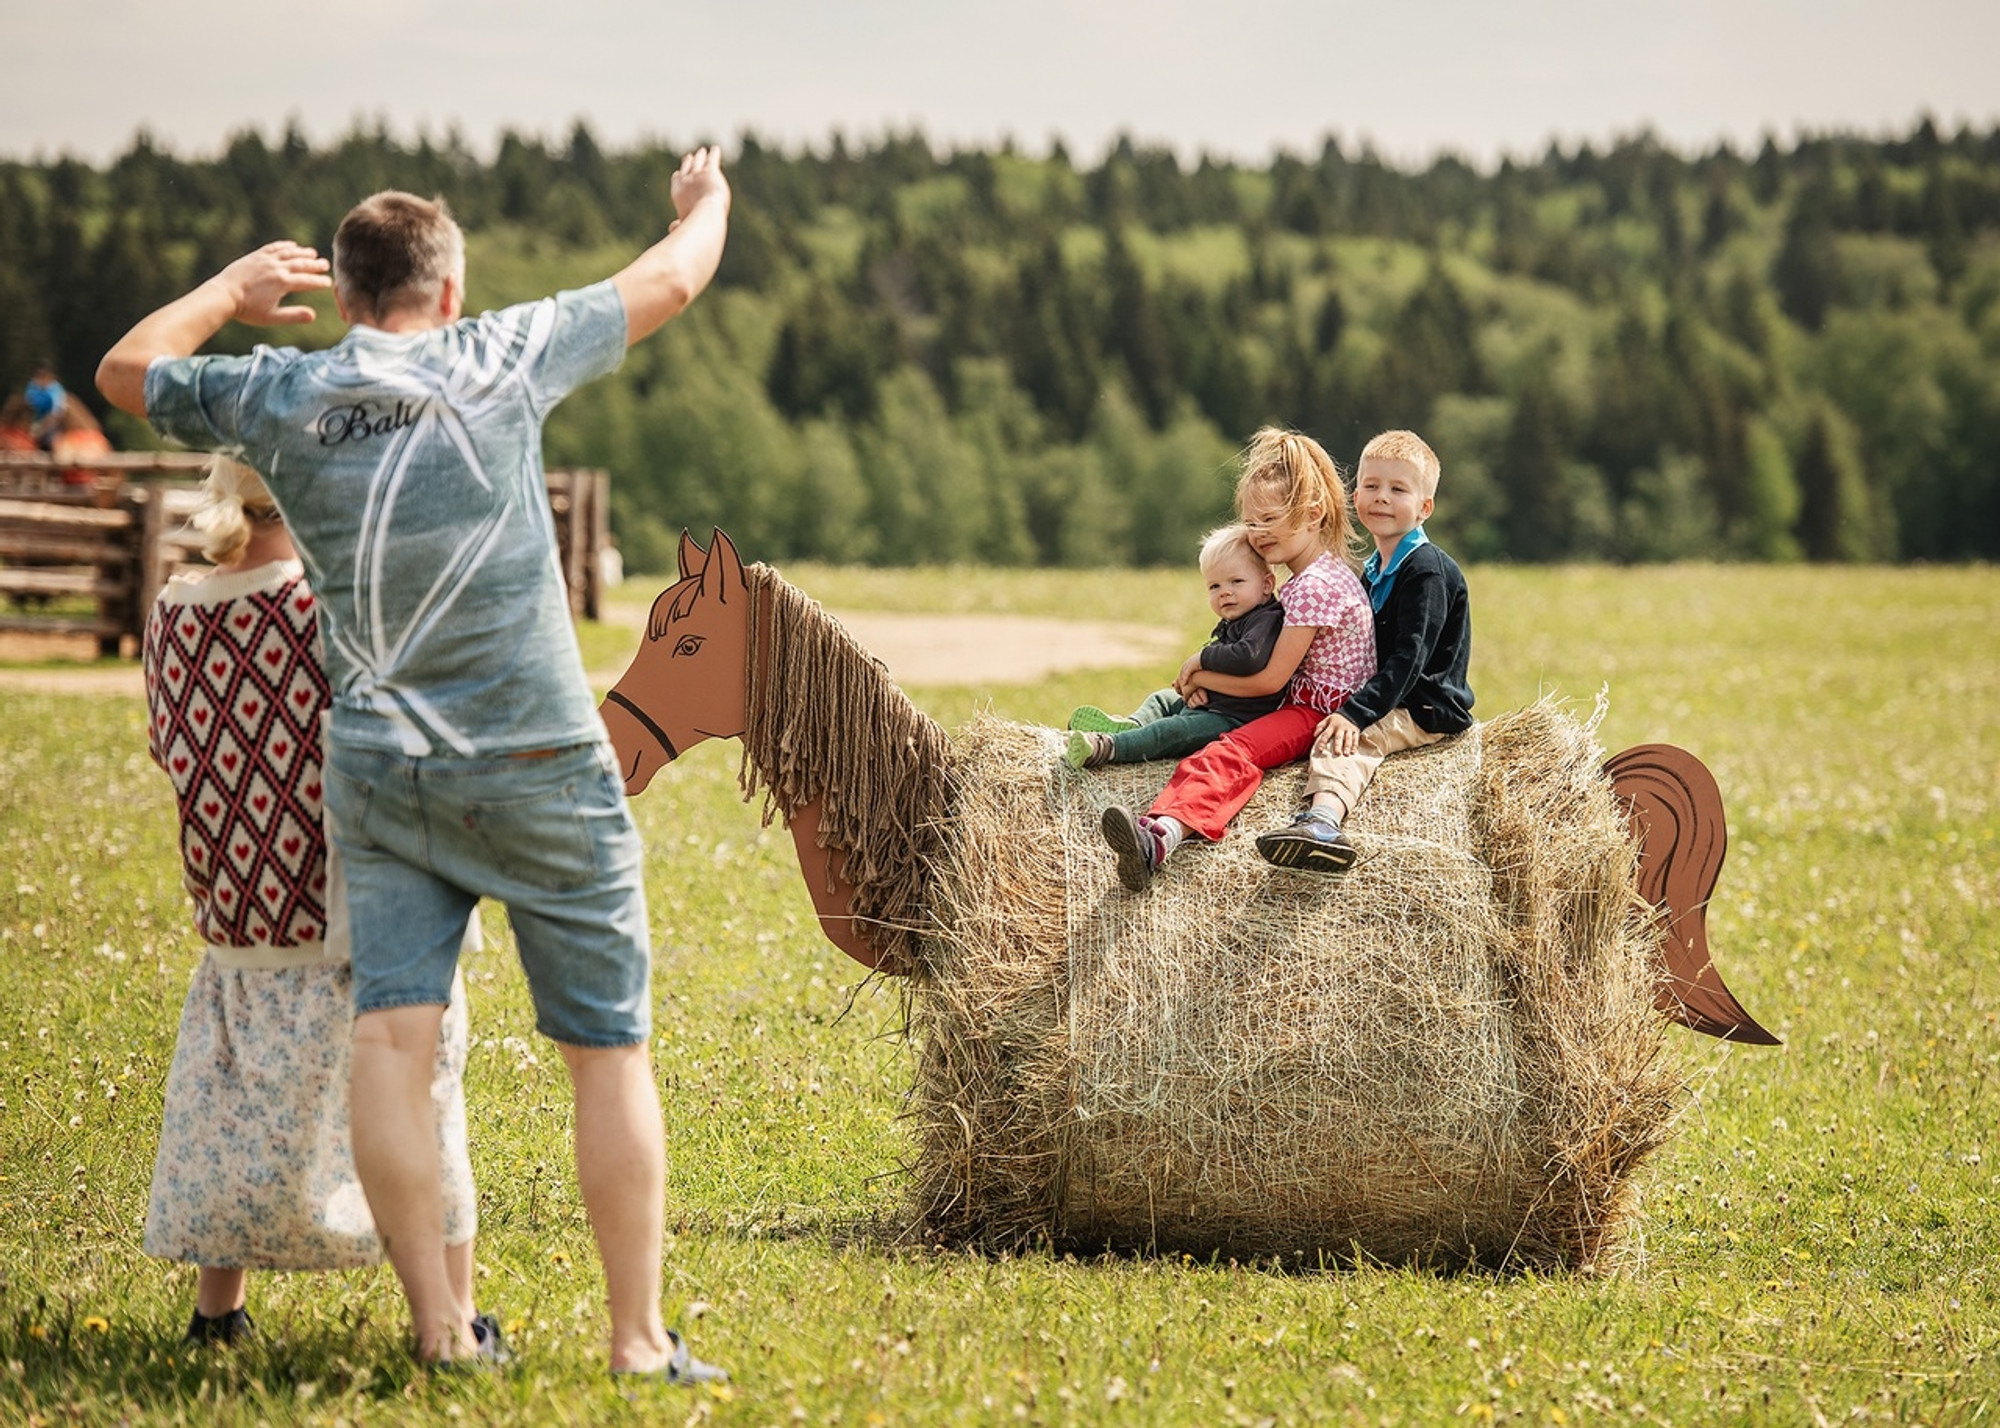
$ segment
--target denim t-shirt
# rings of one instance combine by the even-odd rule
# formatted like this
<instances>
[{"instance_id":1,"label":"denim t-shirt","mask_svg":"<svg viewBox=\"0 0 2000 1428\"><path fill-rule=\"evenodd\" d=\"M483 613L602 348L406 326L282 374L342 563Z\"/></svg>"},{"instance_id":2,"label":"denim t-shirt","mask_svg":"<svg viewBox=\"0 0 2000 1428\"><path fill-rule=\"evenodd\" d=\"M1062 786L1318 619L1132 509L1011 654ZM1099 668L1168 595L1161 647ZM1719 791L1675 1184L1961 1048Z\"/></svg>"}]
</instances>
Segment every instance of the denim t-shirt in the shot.
<instances>
[{"instance_id":1,"label":"denim t-shirt","mask_svg":"<svg viewBox=\"0 0 2000 1428\"><path fill-rule=\"evenodd\" d=\"M542 464L542 423L555 404L582 383L616 369L625 352L626 316L610 282L408 335L355 326L336 347L312 354L260 346L251 355L156 359L145 374L147 417L159 432L191 446L233 453L262 473L288 524L319 602L337 742L414 754L491 755L584 743L605 736L582 666L562 576Z\"/></svg>"}]
</instances>

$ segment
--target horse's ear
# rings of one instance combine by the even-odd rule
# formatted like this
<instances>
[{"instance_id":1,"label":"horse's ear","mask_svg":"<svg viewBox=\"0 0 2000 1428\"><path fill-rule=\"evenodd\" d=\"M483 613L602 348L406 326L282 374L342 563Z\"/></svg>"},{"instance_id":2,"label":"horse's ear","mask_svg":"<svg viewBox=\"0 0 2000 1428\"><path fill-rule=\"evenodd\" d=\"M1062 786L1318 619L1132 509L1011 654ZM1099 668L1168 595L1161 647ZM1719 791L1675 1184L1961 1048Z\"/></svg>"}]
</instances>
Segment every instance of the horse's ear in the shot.
<instances>
[{"instance_id":1,"label":"horse's ear","mask_svg":"<svg viewBox=\"0 0 2000 1428\"><path fill-rule=\"evenodd\" d=\"M717 527L714 532L713 538L702 573L702 586L705 593L726 602L736 590L744 588L745 582L742 565L734 544L724 531Z\"/></svg>"},{"instance_id":2,"label":"horse's ear","mask_svg":"<svg viewBox=\"0 0 2000 1428\"><path fill-rule=\"evenodd\" d=\"M689 531L684 527L681 533L678 550L678 560L680 576L684 579L699 572L706 559L706 554L693 539Z\"/></svg>"}]
</instances>

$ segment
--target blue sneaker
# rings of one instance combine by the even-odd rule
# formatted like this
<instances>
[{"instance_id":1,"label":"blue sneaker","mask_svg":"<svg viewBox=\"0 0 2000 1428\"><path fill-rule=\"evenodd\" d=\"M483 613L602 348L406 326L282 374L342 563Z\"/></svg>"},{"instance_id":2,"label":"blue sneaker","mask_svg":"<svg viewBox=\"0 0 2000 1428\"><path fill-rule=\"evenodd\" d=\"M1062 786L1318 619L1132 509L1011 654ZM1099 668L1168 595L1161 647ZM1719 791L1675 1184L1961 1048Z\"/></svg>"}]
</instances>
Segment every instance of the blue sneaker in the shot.
<instances>
[{"instance_id":1,"label":"blue sneaker","mask_svg":"<svg viewBox=\"0 0 2000 1428\"><path fill-rule=\"evenodd\" d=\"M1258 835L1255 844L1259 856L1276 867L1334 875L1347 870L1356 861L1357 851L1342 831L1338 820L1330 811L1309 807L1296 815L1289 826Z\"/></svg>"},{"instance_id":2,"label":"blue sneaker","mask_svg":"<svg viewBox=\"0 0 2000 1428\"><path fill-rule=\"evenodd\" d=\"M1087 733L1110 734L1139 728L1139 721L1127 717L1115 716L1095 706L1081 706L1074 710L1067 723L1068 730Z\"/></svg>"}]
</instances>

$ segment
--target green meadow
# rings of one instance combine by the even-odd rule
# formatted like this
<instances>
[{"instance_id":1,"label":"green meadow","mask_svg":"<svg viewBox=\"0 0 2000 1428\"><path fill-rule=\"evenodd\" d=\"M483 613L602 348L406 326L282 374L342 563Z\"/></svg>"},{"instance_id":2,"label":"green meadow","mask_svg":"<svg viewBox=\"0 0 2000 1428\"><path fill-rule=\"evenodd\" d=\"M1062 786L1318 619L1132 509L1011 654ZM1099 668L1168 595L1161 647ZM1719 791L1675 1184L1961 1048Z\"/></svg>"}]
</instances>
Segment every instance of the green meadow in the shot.
<instances>
[{"instance_id":1,"label":"green meadow","mask_svg":"<svg viewBox=\"0 0 2000 1428\"><path fill-rule=\"evenodd\" d=\"M1979 568L1664 568L1474 568L1475 686L1486 714L1554 693L1585 714L1604 690L1603 746L1676 741L1708 761L1729 803L1729 853L1709 922L1717 962L1746 1007L1785 1038L1781 1049L1730 1048L1674 1030L1691 1083L1679 1134L1644 1173L1638 1212L1614 1264L1591 1275L1436 1274L1393 1268L1297 1272L1227 1262L945 1252L900 1234L912 1142L898 1111L912 1072L897 995L819 941L788 839L739 799L736 744L698 747L638 798L656 947L657 1061L671 1150L665 1276L671 1321L737 1377L727 1389L620 1396L605 1373L600 1279L570 1170L568 1088L554 1049L537 1039L503 915L487 910L488 949L469 963L475 1037L467 1086L481 1202L480 1301L506 1324L521 1361L506 1374L431 1375L404 1352L400 1300L388 1271L252 1277L259 1338L235 1352L182 1349L194 1272L141 1254L141 1225L177 1011L198 952L179 885L168 783L147 761L138 699L0 691L0 1424L521 1423L911 1424L1674 1423L1993 1423L2000 1407L2000 572ZM982 610L1178 623L1194 644L1210 623L1191 572L876 571L799 566L791 578L835 609ZM980 709L1057 724L1073 704L1137 702L1166 668L1063 676L1029 686L912 690L948 726ZM592 666L614 668L637 637L617 621L584 632ZM638 580L620 591L631 612L658 586Z\"/></svg>"}]
</instances>

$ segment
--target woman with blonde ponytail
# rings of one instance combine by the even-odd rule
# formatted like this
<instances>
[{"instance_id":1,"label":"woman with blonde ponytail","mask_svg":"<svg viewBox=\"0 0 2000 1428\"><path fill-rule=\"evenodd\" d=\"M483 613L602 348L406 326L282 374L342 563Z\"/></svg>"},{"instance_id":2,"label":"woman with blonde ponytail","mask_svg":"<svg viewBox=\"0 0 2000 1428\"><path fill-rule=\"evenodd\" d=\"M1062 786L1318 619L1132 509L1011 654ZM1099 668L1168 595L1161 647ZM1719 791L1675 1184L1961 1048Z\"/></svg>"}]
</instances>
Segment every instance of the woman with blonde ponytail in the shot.
<instances>
[{"instance_id":1,"label":"woman with blonde ponytail","mask_svg":"<svg viewBox=\"0 0 2000 1428\"><path fill-rule=\"evenodd\" d=\"M220 455L211 464L193 521L213 569L176 576L149 611L143 643L149 752L175 786L184 884L192 898L195 929L207 946L187 995L165 1093L163 1123L145 1226L147 1253L200 1266L189 1342L230 1342L253 1330L244 1306L247 1269L324 1270L373 1265L382 1251L352 1160L348 1114L352 997L344 897L322 828L322 715L328 704L313 597L282 517L256 471ZM474 1202L461 1082L468 1044L462 984L443 1022L433 1076L454 1287L483 1344L499 1334L471 1305Z\"/></svg>"},{"instance_id":2,"label":"woman with blonde ponytail","mask_svg":"<svg viewBox=\"0 0 2000 1428\"><path fill-rule=\"evenodd\" d=\"M214 567L235 567L245 563L243 558L256 528L263 527L268 531L265 544L271 547L270 559L291 560L295 554L276 507L258 474L247 466L223 456L213 457L202 487L202 501L189 518L189 523L204 536L202 555Z\"/></svg>"}]
</instances>

